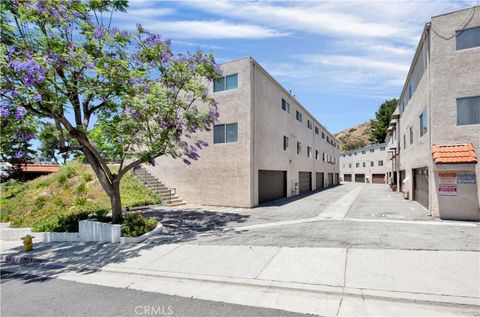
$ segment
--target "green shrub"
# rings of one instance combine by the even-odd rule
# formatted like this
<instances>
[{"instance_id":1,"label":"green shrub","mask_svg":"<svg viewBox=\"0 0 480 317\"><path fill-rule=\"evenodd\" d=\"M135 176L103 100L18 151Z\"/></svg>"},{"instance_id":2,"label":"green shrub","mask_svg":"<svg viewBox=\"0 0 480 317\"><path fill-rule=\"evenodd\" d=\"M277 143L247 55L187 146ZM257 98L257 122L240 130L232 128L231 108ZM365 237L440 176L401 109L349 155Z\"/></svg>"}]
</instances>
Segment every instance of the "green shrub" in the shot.
<instances>
[{"instance_id":1,"label":"green shrub","mask_svg":"<svg viewBox=\"0 0 480 317\"><path fill-rule=\"evenodd\" d=\"M41 209L46 204L47 200L45 196L41 196L36 199L35 198L34 205L36 209Z\"/></svg>"},{"instance_id":2,"label":"green shrub","mask_svg":"<svg viewBox=\"0 0 480 317\"><path fill-rule=\"evenodd\" d=\"M88 182L93 180L93 175L90 173L86 173L82 174L82 176L85 182Z\"/></svg>"},{"instance_id":3,"label":"green shrub","mask_svg":"<svg viewBox=\"0 0 480 317\"><path fill-rule=\"evenodd\" d=\"M157 223L157 219L153 218L147 218L137 213L128 213L125 217L122 224L122 236L129 237L137 237L142 235L152 230L156 227Z\"/></svg>"},{"instance_id":4,"label":"green shrub","mask_svg":"<svg viewBox=\"0 0 480 317\"><path fill-rule=\"evenodd\" d=\"M88 219L89 212L80 212L73 214L68 214L64 213L37 223L33 225L33 232L79 232L79 226L78 221Z\"/></svg>"},{"instance_id":5,"label":"green shrub","mask_svg":"<svg viewBox=\"0 0 480 317\"><path fill-rule=\"evenodd\" d=\"M76 190L75 190L77 194L82 195L86 194L87 192L87 188L85 182L81 182L76 188Z\"/></svg>"},{"instance_id":6,"label":"green shrub","mask_svg":"<svg viewBox=\"0 0 480 317\"><path fill-rule=\"evenodd\" d=\"M87 202L87 198L83 197L76 197L74 201L74 205L77 207L81 207L85 206L85 205Z\"/></svg>"},{"instance_id":7,"label":"green shrub","mask_svg":"<svg viewBox=\"0 0 480 317\"><path fill-rule=\"evenodd\" d=\"M66 183L67 179L68 179L67 175L66 175L62 173L58 175L57 180L58 182L62 184Z\"/></svg>"}]
</instances>

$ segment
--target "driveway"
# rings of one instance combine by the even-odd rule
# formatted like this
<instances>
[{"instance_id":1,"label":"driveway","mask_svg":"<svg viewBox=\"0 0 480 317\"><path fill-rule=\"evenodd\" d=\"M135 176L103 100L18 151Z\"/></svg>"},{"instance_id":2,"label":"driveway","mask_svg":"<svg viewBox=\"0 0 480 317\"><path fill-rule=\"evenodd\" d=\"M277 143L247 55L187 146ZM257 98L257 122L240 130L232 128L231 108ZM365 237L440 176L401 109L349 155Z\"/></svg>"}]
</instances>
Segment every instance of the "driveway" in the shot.
<instances>
[{"instance_id":1,"label":"driveway","mask_svg":"<svg viewBox=\"0 0 480 317\"><path fill-rule=\"evenodd\" d=\"M480 233L478 223L440 221L429 216L428 211L415 202L403 199L400 194L391 192L386 185L348 183L343 185L306 195L283 199L251 209L197 206L179 209L160 208L149 213L160 217L162 222L167 228L167 232L149 239L149 243L156 244L178 242L201 244L304 247L367 248L426 250L455 250L480 251Z\"/></svg>"}]
</instances>

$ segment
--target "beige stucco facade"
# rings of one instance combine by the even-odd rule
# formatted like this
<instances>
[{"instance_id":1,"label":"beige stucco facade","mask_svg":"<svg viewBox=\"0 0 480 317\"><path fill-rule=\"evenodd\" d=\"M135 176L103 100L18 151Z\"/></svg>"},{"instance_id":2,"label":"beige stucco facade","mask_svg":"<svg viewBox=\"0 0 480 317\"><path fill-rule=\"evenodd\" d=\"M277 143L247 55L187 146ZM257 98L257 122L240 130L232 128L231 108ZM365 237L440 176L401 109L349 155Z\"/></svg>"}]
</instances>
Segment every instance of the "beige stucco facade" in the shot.
<instances>
[{"instance_id":1,"label":"beige stucco facade","mask_svg":"<svg viewBox=\"0 0 480 317\"><path fill-rule=\"evenodd\" d=\"M224 75L237 74L238 82L237 88L213 93L213 82L209 87L209 91L218 103L220 116L217 124L238 123L238 142L213 144L213 131L202 133L199 137L208 142L209 146L200 151L200 158L189 166L185 165L181 160L164 157L157 159L155 166L144 166L168 186L176 189L177 194L189 203L227 206L252 207L259 204L259 171L286 171L286 197L299 194L299 172L311 172L311 190L317 189L315 172L323 172L327 185L329 172L333 177L333 185L338 183L339 173L338 161L339 157L338 142L306 109L252 58L249 57L225 63L220 65ZM289 103L289 112L282 110L282 99ZM296 119L296 110L302 114L302 123ZM301 153L297 154L296 142L301 142ZM284 149L284 136L288 137L288 148ZM307 155L307 147L311 148L309 158ZM307 121L311 121L311 128L307 126Z\"/></svg>"},{"instance_id":2,"label":"beige stucco facade","mask_svg":"<svg viewBox=\"0 0 480 317\"><path fill-rule=\"evenodd\" d=\"M408 194L409 199L415 199L415 171L428 169L428 202L425 198L422 203L436 217L447 219L459 219L478 220L480 215L479 203L480 191L478 184L480 173L480 164L435 164L432 158L432 145L453 145L471 143L478 154L480 150L480 124L457 125L457 103L459 98L480 96L480 46L464 49L456 49L456 31L480 26L480 6L470 8L434 17L425 27L396 110L397 117L392 118L392 125L386 140L390 159L389 172L393 174L398 187ZM472 184L456 183L456 195L444 196L439 193L439 172L469 173L476 175L476 182ZM420 133L420 117L422 113L427 116L428 127L425 134ZM410 98L410 86L413 81L414 91Z\"/></svg>"},{"instance_id":3,"label":"beige stucco facade","mask_svg":"<svg viewBox=\"0 0 480 317\"><path fill-rule=\"evenodd\" d=\"M339 163L340 161L340 172L342 181L347 182L351 181L354 182L363 182L367 183L380 182L386 183L386 175L387 169L386 165L388 161L387 157L386 144L374 144L365 147L341 153Z\"/></svg>"}]
</instances>

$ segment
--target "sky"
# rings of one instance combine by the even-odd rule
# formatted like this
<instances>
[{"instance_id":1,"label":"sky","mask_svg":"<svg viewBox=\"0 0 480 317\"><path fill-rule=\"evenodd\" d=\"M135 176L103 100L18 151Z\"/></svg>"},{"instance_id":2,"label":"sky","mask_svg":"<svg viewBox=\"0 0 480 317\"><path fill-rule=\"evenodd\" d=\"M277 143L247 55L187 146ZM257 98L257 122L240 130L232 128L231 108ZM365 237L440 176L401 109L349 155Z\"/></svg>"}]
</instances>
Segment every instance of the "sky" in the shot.
<instances>
[{"instance_id":1,"label":"sky","mask_svg":"<svg viewBox=\"0 0 480 317\"><path fill-rule=\"evenodd\" d=\"M172 40L174 50L178 52L193 51L198 48L213 52L218 63L249 56L253 57L285 88L295 94L297 100L333 133L373 118L378 107L384 100L396 97L400 94L423 28L432 16L472 6L479 1L235 1L227 0L207 1L159 1L138 0L130 1L128 13L115 13L112 24L125 29L134 29L139 22L147 29Z\"/></svg>"}]
</instances>

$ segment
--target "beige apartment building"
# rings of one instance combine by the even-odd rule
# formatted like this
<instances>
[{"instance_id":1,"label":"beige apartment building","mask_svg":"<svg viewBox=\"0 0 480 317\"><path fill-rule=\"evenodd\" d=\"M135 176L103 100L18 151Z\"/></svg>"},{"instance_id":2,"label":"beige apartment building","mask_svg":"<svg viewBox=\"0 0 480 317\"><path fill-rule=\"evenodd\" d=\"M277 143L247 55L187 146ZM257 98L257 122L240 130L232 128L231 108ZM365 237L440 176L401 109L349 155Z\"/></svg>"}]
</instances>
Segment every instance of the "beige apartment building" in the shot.
<instances>
[{"instance_id":1,"label":"beige apartment building","mask_svg":"<svg viewBox=\"0 0 480 317\"><path fill-rule=\"evenodd\" d=\"M365 147L341 153L339 162L341 179L344 182L352 182L369 183L386 184L387 160L386 144L373 144Z\"/></svg>"},{"instance_id":2,"label":"beige apartment building","mask_svg":"<svg viewBox=\"0 0 480 317\"><path fill-rule=\"evenodd\" d=\"M447 219L478 220L480 213L479 203L480 191L478 184L480 170L476 153L480 148L480 6L470 8L433 17L425 26L395 112L390 123L386 140L388 156L388 175L408 199L416 201L431 211L433 216Z\"/></svg>"},{"instance_id":3,"label":"beige apartment building","mask_svg":"<svg viewBox=\"0 0 480 317\"><path fill-rule=\"evenodd\" d=\"M188 203L227 206L252 207L262 203L311 191L333 186L339 183L339 143L328 130L318 121L285 89L252 58L248 57L222 64L223 78L209 86L210 93L219 104L219 120L212 131L198 135L210 145L200 151L200 158L188 166L181 161L165 157L157 158L155 166L143 166L170 188L175 188L177 195Z\"/></svg>"}]
</instances>

